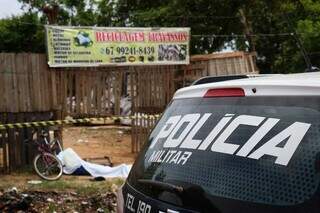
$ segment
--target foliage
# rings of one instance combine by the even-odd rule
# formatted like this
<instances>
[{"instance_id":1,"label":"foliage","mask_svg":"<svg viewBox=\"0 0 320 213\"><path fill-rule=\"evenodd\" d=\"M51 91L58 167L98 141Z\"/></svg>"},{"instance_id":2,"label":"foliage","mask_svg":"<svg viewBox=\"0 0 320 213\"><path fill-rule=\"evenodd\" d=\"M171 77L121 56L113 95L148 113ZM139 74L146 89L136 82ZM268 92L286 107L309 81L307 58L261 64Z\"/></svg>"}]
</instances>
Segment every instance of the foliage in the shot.
<instances>
[{"instance_id":1,"label":"foliage","mask_svg":"<svg viewBox=\"0 0 320 213\"><path fill-rule=\"evenodd\" d=\"M299 47L293 32L298 32L296 37L300 37L303 45L310 54L312 64L319 66L320 37L319 24L320 11L319 8L320 3L319 0L270 0L266 1L260 0L239 0L235 1L229 0L214 0L210 1L200 0L134 1L129 5L126 0L119 0L119 8L126 8L131 19L133 26L144 26L148 27L167 26L186 26L191 27L192 31L191 50L191 54L212 52L221 50L225 44L229 44L233 49L246 51L255 50L258 54L258 58L257 62L261 73L276 73L303 72L307 67L304 61ZM194 35L211 35L209 34L224 35L230 35L230 37L224 36L220 37L200 36ZM231 36L244 34L247 36ZM288 23L292 23L292 28Z\"/></svg>"},{"instance_id":2,"label":"foliage","mask_svg":"<svg viewBox=\"0 0 320 213\"><path fill-rule=\"evenodd\" d=\"M320 66L319 53L320 47L319 43L320 35L319 30L320 10L316 6L316 1L309 0L291 1L274 2L272 6L268 9L269 13L261 13L264 14L268 14L268 17L262 21L255 21L255 30L258 32L268 33L286 32L292 33L292 35L284 36L277 36L270 38L260 38L257 42L259 55L264 57L258 62L261 70L265 72L280 73L302 72L306 70L307 66L303 58L302 52L296 39L296 38L300 39L302 44L309 56L313 65L318 67Z\"/></svg>"},{"instance_id":3,"label":"foliage","mask_svg":"<svg viewBox=\"0 0 320 213\"><path fill-rule=\"evenodd\" d=\"M308 51L310 55L311 60L314 66L316 66L320 68L320 2L318 1L306 0L301 0L303 6L306 12L306 16L301 19L297 21L297 29L298 33L300 33L305 46Z\"/></svg>"},{"instance_id":4,"label":"foliage","mask_svg":"<svg viewBox=\"0 0 320 213\"><path fill-rule=\"evenodd\" d=\"M198 54L209 53L222 50L227 45L235 50L256 51L258 55L257 62L262 73L275 73L298 72L304 71L306 66L296 41L295 32L301 39L303 45L309 54L313 64L320 67L320 0L270 0L266 1L258 0L166 0L143 1L139 0L77 0L17 0L23 3L28 12L22 16L0 21L0 36L4 43L0 44L0 51L26 51L39 52L44 51L44 30L36 24L47 23L46 9L55 5L58 7L56 21L58 25L91 26L125 26L148 27L190 27L192 35L191 44L191 54ZM289 22L293 23L290 28ZM20 24L26 22L31 24Z\"/></svg>"},{"instance_id":5,"label":"foliage","mask_svg":"<svg viewBox=\"0 0 320 213\"><path fill-rule=\"evenodd\" d=\"M19 17L14 17L6 19L0 20L0 52L44 52L45 48L44 43L45 43L44 34L44 29L36 13L27 13Z\"/></svg>"},{"instance_id":6,"label":"foliage","mask_svg":"<svg viewBox=\"0 0 320 213\"><path fill-rule=\"evenodd\" d=\"M156 27L161 27L165 26L170 27L191 27L191 33L194 35L191 41L191 53L195 54L204 53L209 53L214 51L221 50L226 42L231 41L232 38L213 37L212 34L231 34L233 30L239 28L238 26L239 22L237 18L233 19L223 18L219 19L211 18L217 16L222 17L234 15L236 1L228 0L223 1L219 0L208 1L204 0L171 0L137 1L133 1L129 3L125 0L120 0L118 6L119 12L127 13L131 26Z\"/></svg>"},{"instance_id":7,"label":"foliage","mask_svg":"<svg viewBox=\"0 0 320 213\"><path fill-rule=\"evenodd\" d=\"M58 9L57 14L57 24L61 25L84 26L111 26L115 20L111 17L114 15L114 4L112 0L102 0L98 1L94 0L17 0L23 3L25 8L26 8L30 11L37 11L48 22L47 16L45 14L46 9L51 8L56 5Z\"/></svg>"}]
</instances>

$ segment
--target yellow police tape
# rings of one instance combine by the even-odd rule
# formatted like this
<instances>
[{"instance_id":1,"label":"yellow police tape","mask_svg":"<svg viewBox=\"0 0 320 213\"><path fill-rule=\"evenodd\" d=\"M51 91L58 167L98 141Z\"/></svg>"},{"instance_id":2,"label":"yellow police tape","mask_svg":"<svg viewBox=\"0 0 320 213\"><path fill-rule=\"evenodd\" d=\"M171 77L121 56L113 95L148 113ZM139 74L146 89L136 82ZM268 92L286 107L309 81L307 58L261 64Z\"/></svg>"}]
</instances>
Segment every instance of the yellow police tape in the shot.
<instances>
[{"instance_id":1,"label":"yellow police tape","mask_svg":"<svg viewBox=\"0 0 320 213\"><path fill-rule=\"evenodd\" d=\"M39 127L52 126L66 124L70 124L85 123L97 121L113 120L113 121L121 119L142 119L140 118L152 120L153 119L158 119L160 116L160 114L151 115L145 114L139 114L141 115L121 116L116 116L96 117L89 118L75 119L71 118L71 119L60 120L44 121L27 122L17 123L4 124L0 124L0 130L7 129L19 128L32 127Z\"/></svg>"}]
</instances>

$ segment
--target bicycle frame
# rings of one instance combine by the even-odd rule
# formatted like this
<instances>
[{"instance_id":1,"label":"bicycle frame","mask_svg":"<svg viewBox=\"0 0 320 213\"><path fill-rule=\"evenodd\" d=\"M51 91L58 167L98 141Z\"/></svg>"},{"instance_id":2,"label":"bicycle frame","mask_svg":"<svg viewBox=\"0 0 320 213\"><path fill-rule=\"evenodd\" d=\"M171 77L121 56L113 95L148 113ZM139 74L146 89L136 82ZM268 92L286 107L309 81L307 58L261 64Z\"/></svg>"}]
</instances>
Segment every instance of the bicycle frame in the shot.
<instances>
[{"instance_id":1,"label":"bicycle frame","mask_svg":"<svg viewBox=\"0 0 320 213\"><path fill-rule=\"evenodd\" d=\"M41 153L45 153L45 152L53 154L55 154L54 151L54 147L57 146L61 152L63 150L59 140L57 139L55 139L50 142L48 141L46 137L43 137L43 139L44 143L38 142L37 143L38 147L38 151Z\"/></svg>"},{"instance_id":2,"label":"bicycle frame","mask_svg":"<svg viewBox=\"0 0 320 213\"><path fill-rule=\"evenodd\" d=\"M57 153L61 151L62 151L62 147L59 141L56 137L51 141L50 142L47 138L48 134L46 132L42 131L38 140L35 140L35 144L37 145L38 154L35 157L33 163L36 173L42 178L46 180L56 180L60 178L63 172L63 166L59 159L58 157L57 159Z\"/></svg>"}]
</instances>

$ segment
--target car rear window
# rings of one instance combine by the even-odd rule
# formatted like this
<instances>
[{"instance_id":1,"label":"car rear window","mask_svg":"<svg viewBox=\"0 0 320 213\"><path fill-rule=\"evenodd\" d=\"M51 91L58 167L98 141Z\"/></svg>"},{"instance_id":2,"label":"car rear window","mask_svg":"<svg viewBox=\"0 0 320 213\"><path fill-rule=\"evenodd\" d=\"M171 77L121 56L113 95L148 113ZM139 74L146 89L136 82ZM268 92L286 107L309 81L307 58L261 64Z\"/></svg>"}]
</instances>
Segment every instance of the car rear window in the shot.
<instances>
[{"instance_id":1,"label":"car rear window","mask_svg":"<svg viewBox=\"0 0 320 213\"><path fill-rule=\"evenodd\" d=\"M320 99L316 97L235 97L223 98L203 98L181 99L172 101L151 134L136 162L129 177L129 182L141 191L147 190L136 180L145 179L167 182L173 180L191 183L201 186L209 195L249 202L284 206L297 205L313 198L317 192L319 186L320 150Z\"/></svg>"}]
</instances>

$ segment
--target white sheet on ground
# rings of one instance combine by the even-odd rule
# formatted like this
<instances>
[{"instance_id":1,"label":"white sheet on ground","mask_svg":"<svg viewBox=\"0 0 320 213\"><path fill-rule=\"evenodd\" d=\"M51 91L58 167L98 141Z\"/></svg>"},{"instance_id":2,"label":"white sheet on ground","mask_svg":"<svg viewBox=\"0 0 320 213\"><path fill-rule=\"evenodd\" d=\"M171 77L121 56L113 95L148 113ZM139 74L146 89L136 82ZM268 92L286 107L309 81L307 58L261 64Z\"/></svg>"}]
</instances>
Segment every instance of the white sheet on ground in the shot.
<instances>
[{"instance_id":1,"label":"white sheet on ground","mask_svg":"<svg viewBox=\"0 0 320 213\"><path fill-rule=\"evenodd\" d=\"M64 168L63 170L65 174L72 174L77 169L83 166L84 169L90 173L93 177L97 177L112 178L117 177L126 178L128 175L132 166L132 165L121 164L121 165L113 167L105 166L97 164L87 162L81 159L77 153L72 149L68 148L58 154L58 158L63 162Z\"/></svg>"}]
</instances>

